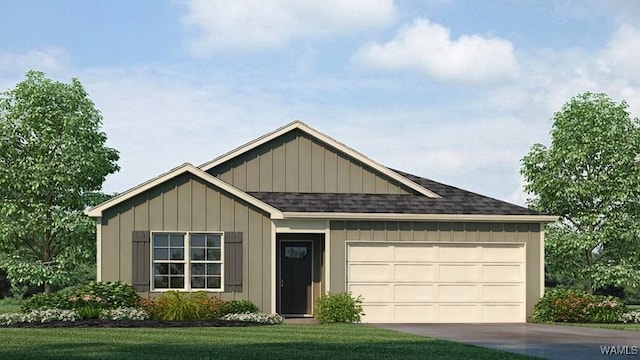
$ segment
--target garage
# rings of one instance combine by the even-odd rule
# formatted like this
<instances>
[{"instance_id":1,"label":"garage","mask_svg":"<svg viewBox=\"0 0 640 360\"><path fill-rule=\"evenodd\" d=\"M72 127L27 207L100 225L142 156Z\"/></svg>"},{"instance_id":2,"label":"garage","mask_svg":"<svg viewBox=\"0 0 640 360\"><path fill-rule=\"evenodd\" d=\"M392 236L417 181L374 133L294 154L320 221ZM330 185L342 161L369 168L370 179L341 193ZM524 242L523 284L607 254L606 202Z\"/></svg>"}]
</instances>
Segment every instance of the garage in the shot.
<instances>
[{"instance_id":1,"label":"garage","mask_svg":"<svg viewBox=\"0 0 640 360\"><path fill-rule=\"evenodd\" d=\"M364 314L362 321L372 323L471 323L526 322L526 252L524 243L469 243L347 242L347 288L354 296L362 295Z\"/></svg>"}]
</instances>

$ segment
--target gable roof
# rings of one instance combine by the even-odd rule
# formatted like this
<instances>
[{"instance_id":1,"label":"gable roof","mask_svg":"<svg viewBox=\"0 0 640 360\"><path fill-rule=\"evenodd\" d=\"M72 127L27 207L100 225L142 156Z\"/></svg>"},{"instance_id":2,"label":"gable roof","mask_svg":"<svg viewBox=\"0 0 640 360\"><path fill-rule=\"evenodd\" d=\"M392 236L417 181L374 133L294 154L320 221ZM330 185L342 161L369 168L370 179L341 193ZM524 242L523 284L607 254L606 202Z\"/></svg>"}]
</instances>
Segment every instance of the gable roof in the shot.
<instances>
[{"instance_id":1,"label":"gable roof","mask_svg":"<svg viewBox=\"0 0 640 360\"><path fill-rule=\"evenodd\" d=\"M286 218L375 219L409 219L491 221L554 222L558 217L544 215L530 209L485 196L403 172L395 170L397 173L438 192L442 196L438 199L417 195L383 194L295 193L271 192L250 192L251 195L281 210Z\"/></svg>"},{"instance_id":2,"label":"gable roof","mask_svg":"<svg viewBox=\"0 0 640 360\"><path fill-rule=\"evenodd\" d=\"M103 211L127 200L150 189L182 174L189 173L220 189L225 191L270 214L272 219L282 219L283 215L279 210L246 193L209 174L189 163L185 163L139 185L124 192L92 208L85 211L86 215L96 218L102 217Z\"/></svg>"},{"instance_id":3,"label":"gable roof","mask_svg":"<svg viewBox=\"0 0 640 360\"><path fill-rule=\"evenodd\" d=\"M430 198L440 198L439 194L378 163L359 152L324 134L312 128L303 122L297 120L260 137L229 152L199 166L203 171L207 171L213 168L229 161L257 147L283 135L293 130L299 130L321 141L372 168L378 172L419 193Z\"/></svg>"}]
</instances>

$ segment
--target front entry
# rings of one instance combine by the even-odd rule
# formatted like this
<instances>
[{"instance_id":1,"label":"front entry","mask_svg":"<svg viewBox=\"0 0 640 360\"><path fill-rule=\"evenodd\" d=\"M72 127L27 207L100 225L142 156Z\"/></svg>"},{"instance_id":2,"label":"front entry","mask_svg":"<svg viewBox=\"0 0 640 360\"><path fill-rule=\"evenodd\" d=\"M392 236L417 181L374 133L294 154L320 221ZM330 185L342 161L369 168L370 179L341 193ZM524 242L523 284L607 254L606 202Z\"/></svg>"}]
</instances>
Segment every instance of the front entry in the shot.
<instances>
[{"instance_id":1,"label":"front entry","mask_svg":"<svg viewBox=\"0 0 640 360\"><path fill-rule=\"evenodd\" d=\"M278 313L285 315L303 315L311 313L311 300L313 295L312 282L313 260L313 242L310 240L295 240L280 240L278 243L279 247L278 256L279 269L278 273L279 287L279 306Z\"/></svg>"}]
</instances>

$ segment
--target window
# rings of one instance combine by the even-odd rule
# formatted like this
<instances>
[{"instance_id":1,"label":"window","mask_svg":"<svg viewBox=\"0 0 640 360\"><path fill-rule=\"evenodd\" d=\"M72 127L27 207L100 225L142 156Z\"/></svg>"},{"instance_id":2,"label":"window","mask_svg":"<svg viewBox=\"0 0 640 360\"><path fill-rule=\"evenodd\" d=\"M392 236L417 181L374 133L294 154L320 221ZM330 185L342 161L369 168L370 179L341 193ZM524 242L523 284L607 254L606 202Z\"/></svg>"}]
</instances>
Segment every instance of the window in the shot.
<instances>
[{"instance_id":1,"label":"window","mask_svg":"<svg viewBox=\"0 0 640 360\"><path fill-rule=\"evenodd\" d=\"M152 286L154 290L207 290L220 291L223 287L222 275L223 253L223 233L180 233L154 232L152 236L152 243L153 275Z\"/></svg>"}]
</instances>

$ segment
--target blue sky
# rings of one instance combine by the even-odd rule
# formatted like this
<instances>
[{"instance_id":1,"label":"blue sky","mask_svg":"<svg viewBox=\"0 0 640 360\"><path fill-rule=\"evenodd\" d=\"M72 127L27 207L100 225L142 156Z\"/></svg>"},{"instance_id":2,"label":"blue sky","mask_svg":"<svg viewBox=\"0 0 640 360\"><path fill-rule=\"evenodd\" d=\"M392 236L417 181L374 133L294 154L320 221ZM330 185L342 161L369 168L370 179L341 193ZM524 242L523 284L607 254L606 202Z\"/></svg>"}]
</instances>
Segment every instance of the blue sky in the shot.
<instances>
[{"instance_id":1,"label":"blue sky","mask_svg":"<svg viewBox=\"0 0 640 360\"><path fill-rule=\"evenodd\" d=\"M42 70L58 81L79 78L104 116L103 130L107 133L109 145L120 151L121 172L108 177L103 191L121 192L186 161L198 165L297 118L387 166L519 204L525 203L518 163L534 143L548 143L552 115L573 96L586 91L605 92L617 101L626 100L634 117L640 112L640 10L640 2L630 0L534 1L377 0L169 1L1 0L0 22L5 30L0 33L0 89L10 89L30 69Z\"/></svg>"}]
</instances>

